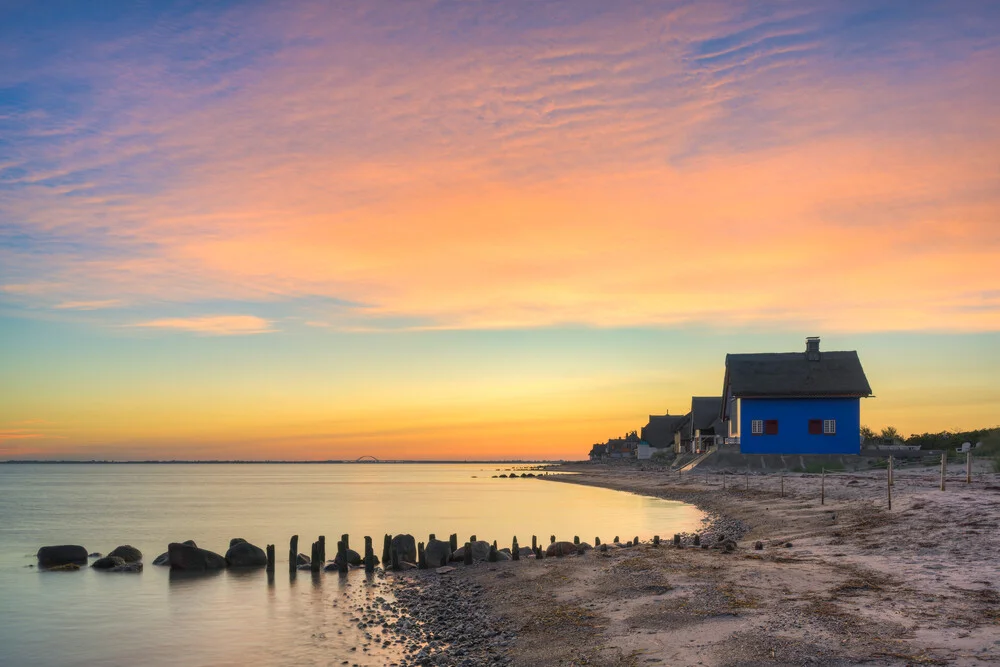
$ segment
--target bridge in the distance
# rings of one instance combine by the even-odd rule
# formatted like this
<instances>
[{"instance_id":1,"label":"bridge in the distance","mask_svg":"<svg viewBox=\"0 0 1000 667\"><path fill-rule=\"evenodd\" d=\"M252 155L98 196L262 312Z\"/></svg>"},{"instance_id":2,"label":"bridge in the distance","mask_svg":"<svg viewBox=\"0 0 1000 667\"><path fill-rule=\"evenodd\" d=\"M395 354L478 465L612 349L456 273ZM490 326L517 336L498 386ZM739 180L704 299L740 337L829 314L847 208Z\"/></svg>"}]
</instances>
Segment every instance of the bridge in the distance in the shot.
<instances>
[{"instance_id":1,"label":"bridge in the distance","mask_svg":"<svg viewBox=\"0 0 1000 667\"><path fill-rule=\"evenodd\" d=\"M360 463L380 463L381 461L377 458L373 456L369 455L365 455L358 458L355 462Z\"/></svg>"}]
</instances>

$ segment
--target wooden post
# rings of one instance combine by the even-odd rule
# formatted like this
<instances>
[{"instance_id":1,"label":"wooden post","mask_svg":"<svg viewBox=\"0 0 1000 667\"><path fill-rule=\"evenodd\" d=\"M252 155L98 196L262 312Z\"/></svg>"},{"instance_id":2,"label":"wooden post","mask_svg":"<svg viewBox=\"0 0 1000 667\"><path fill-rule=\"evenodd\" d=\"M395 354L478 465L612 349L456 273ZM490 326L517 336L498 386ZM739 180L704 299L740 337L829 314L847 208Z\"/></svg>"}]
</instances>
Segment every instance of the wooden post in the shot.
<instances>
[{"instance_id":1,"label":"wooden post","mask_svg":"<svg viewBox=\"0 0 1000 667\"><path fill-rule=\"evenodd\" d=\"M580 544L580 540L579 536L574 536L574 537L573 541L575 545L579 545Z\"/></svg>"},{"instance_id":2,"label":"wooden post","mask_svg":"<svg viewBox=\"0 0 1000 667\"><path fill-rule=\"evenodd\" d=\"M383 551L381 560L383 567L387 571L391 564L391 548L392 536L387 533L384 537Z\"/></svg>"},{"instance_id":3,"label":"wooden post","mask_svg":"<svg viewBox=\"0 0 1000 667\"><path fill-rule=\"evenodd\" d=\"M825 505L825 468L821 468L821 505Z\"/></svg>"},{"instance_id":4,"label":"wooden post","mask_svg":"<svg viewBox=\"0 0 1000 667\"><path fill-rule=\"evenodd\" d=\"M601 545L601 541L599 537L595 537L595 548L599 547Z\"/></svg>"},{"instance_id":5,"label":"wooden post","mask_svg":"<svg viewBox=\"0 0 1000 667\"><path fill-rule=\"evenodd\" d=\"M320 559L321 563L325 563L326 559L325 536L321 535L319 538L319 545Z\"/></svg>"},{"instance_id":6,"label":"wooden post","mask_svg":"<svg viewBox=\"0 0 1000 667\"><path fill-rule=\"evenodd\" d=\"M972 477L972 454L971 450L966 452L967 456L966 461L966 483L971 485Z\"/></svg>"},{"instance_id":7,"label":"wooden post","mask_svg":"<svg viewBox=\"0 0 1000 667\"><path fill-rule=\"evenodd\" d=\"M477 540L477 536L475 535L471 535L470 538L470 542L476 542Z\"/></svg>"},{"instance_id":8,"label":"wooden post","mask_svg":"<svg viewBox=\"0 0 1000 667\"><path fill-rule=\"evenodd\" d=\"M891 477L887 469L887 507L891 512L892 506L892 486Z\"/></svg>"},{"instance_id":9,"label":"wooden post","mask_svg":"<svg viewBox=\"0 0 1000 667\"><path fill-rule=\"evenodd\" d=\"M673 545L676 547L680 546L681 541L681 537L680 534L674 534L673 539Z\"/></svg>"},{"instance_id":10,"label":"wooden post","mask_svg":"<svg viewBox=\"0 0 1000 667\"><path fill-rule=\"evenodd\" d=\"M894 457L890 454L888 462L888 482L890 486L894 486Z\"/></svg>"},{"instance_id":11,"label":"wooden post","mask_svg":"<svg viewBox=\"0 0 1000 667\"><path fill-rule=\"evenodd\" d=\"M435 540L436 539L436 535L433 533L432 532L429 536L429 541Z\"/></svg>"},{"instance_id":12,"label":"wooden post","mask_svg":"<svg viewBox=\"0 0 1000 667\"><path fill-rule=\"evenodd\" d=\"M289 570L294 572L297 568L298 544L298 535L293 535L290 540L289 551Z\"/></svg>"},{"instance_id":13,"label":"wooden post","mask_svg":"<svg viewBox=\"0 0 1000 667\"><path fill-rule=\"evenodd\" d=\"M639 544L639 540L638 536L636 536L633 541L633 545L636 546L640 545Z\"/></svg>"},{"instance_id":14,"label":"wooden post","mask_svg":"<svg viewBox=\"0 0 1000 667\"><path fill-rule=\"evenodd\" d=\"M556 539L556 537L555 535L551 535L550 538L550 543L555 543Z\"/></svg>"},{"instance_id":15,"label":"wooden post","mask_svg":"<svg viewBox=\"0 0 1000 667\"><path fill-rule=\"evenodd\" d=\"M423 542L418 542L418 569L427 569L427 564L425 554L425 546Z\"/></svg>"},{"instance_id":16,"label":"wooden post","mask_svg":"<svg viewBox=\"0 0 1000 667\"><path fill-rule=\"evenodd\" d=\"M658 535L654 535L653 538L653 545L654 547L658 547L660 543L660 536Z\"/></svg>"},{"instance_id":17,"label":"wooden post","mask_svg":"<svg viewBox=\"0 0 1000 667\"><path fill-rule=\"evenodd\" d=\"M449 538L450 549L451 553L457 552L458 548L457 534L451 534Z\"/></svg>"},{"instance_id":18,"label":"wooden post","mask_svg":"<svg viewBox=\"0 0 1000 667\"><path fill-rule=\"evenodd\" d=\"M319 572L321 565L320 543L317 541L312 543L311 561L310 565L312 573Z\"/></svg>"},{"instance_id":19,"label":"wooden post","mask_svg":"<svg viewBox=\"0 0 1000 667\"><path fill-rule=\"evenodd\" d=\"M616 544L620 542L620 540L618 535L617 534L614 538L614 539L613 543L617 543Z\"/></svg>"},{"instance_id":20,"label":"wooden post","mask_svg":"<svg viewBox=\"0 0 1000 667\"><path fill-rule=\"evenodd\" d=\"M536 551L538 547L537 542L537 537L534 535L532 535L532 547L531 547L533 551Z\"/></svg>"},{"instance_id":21,"label":"wooden post","mask_svg":"<svg viewBox=\"0 0 1000 667\"><path fill-rule=\"evenodd\" d=\"M472 554L472 550L471 541L465 544L464 551L464 565L471 565L473 561Z\"/></svg>"},{"instance_id":22,"label":"wooden post","mask_svg":"<svg viewBox=\"0 0 1000 667\"><path fill-rule=\"evenodd\" d=\"M947 451L943 451L941 458L940 485L940 490L945 492L946 488L946 475L947 455Z\"/></svg>"},{"instance_id":23,"label":"wooden post","mask_svg":"<svg viewBox=\"0 0 1000 667\"><path fill-rule=\"evenodd\" d=\"M275 564L275 546L272 544L266 546L267 563L266 570L273 573Z\"/></svg>"},{"instance_id":24,"label":"wooden post","mask_svg":"<svg viewBox=\"0 0 1000 667\"><path fill-rule=\"evenodd\" d=\"M519 550L520 548L516 536L514 536L512 543L511 556L512 554L512 560L517 561L519 560Z\"/></svg>"},{"instance_id":25,"label":"wooden post","mask_svg":"<svg viewBox=\"0 0 1000 667\"><path fill-rule=\"evenodd\" d=\"M365 558L364 563L366 572L373 572L375 567L372 540L371 536L365 536Z\"/></svg>"},{"instance_id":26,"label":"wooden post","mask_svg":"<svg viewBox=\"0 0 1000 667\"><path fill-rule=\"evenodd\" d=\"M393 571L397 571L401 570L399 553L397 549L393 548L391 550L391 559L392 567Z\"/></svg>"},{"instance_id":27,"label":"wooden post","mask_svg":"<svg viewBox=\"0 0 1000 667\"><path fill-rule=\"evenodd\" d=\"M348 570L347 545L342 539L337 545L338 552L337 557L338 571L345 574Z\"/></svg>"},{"instance_id":28,"label":"wooden post","mask_svg":"<svg viewBox=\"0 0 1000 667\"><path fill-rule=\"evenodd\" d=\"M342 541L344 546L344 550L347 551L350 549L349 542L349 535L344 533L341 537L341 541Z\"/></svg>"}]
</instances>

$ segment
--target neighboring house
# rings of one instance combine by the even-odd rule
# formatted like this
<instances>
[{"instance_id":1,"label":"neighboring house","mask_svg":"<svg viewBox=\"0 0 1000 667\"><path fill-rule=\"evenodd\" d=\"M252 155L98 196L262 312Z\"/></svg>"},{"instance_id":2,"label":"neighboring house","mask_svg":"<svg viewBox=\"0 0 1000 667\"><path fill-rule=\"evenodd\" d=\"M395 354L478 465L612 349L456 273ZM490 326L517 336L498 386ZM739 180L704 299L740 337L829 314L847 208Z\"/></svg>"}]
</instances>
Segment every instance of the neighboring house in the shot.
<instances>
[{"instance_id":1,"label":"neighboring house","mask_svg":"<svg viewBox=\"0 0 1000 667\"><path fill-rule=\"evenodd\" d=\"M607 457L607 444L594 444L590 452L589 457L591 461L598 461L603 459Z\"/></svg>"},{"instance_id":2,"label":"neighboring house","mask_svg":"<svg viewBox=\"0 0 1000 667\"><path fill-rule=\"evenodd\" d=\"M727 427L721 418L722 397L692 397L690 417L685 440L687 445L684 450L694 452L701 452L710 447L721 443L725 436Z\"/></svg>"},{"instance_id":3,"label":"neighboring house","mask_svg":"<svg viewBox=\"0 0 1000 667\"><path fill-rule=\"evenodd\" d=\"M609 439L606 444L607 450L607 454L609 458L636 458L638 446L640 443L640 439L637 433L634 431L621 438Z\"/></svg>"},{"instance_id":4,"label":"neighboring house","mask_svg":"<svg viewBox=\"0 0 1000 667\"><path fill-rule=\"evenodd\" d=\"M676 452L680 452L681 436L690 419L690 415L677 416L666 414L664 415L650 415L648 424L641 429L641 439L655 449L662 450L669 448Z\"/></svg>"},{"instance_id":5,"label":"neighboring house","mask_svg":"<svg viewBox=\"0 0 1000 667\"><path fill-rule=\"evenodd\" d=\"M806 338L806 351L795 353L727 354L721 417L728 425L728 437L739 440L741 452L749 454L858 454L860 450L860 398L871 396L872 392L856 351L819 352L820 338Z\"/></svg>"}]
</instances>

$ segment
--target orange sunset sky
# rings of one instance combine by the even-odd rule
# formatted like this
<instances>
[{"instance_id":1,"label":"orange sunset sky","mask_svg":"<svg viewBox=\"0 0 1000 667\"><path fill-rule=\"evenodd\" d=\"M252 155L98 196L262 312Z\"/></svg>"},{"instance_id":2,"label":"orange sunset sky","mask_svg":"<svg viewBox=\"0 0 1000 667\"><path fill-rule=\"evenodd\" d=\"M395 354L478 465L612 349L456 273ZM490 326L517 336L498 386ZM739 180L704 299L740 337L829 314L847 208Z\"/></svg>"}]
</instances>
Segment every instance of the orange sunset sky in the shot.
<instances>
[{"instance_id":1,"label":"orange sunset sky","mask_svg":"<svg viewBox=\"0 0 1000 667\"><path fill-rule=\"evenodd\" d=\"M650 413L685 413L692 396L720 393L726 352L800 351L805 335L820 335L823 349L857 349L876 396L862 401L862 424L914 433L1000 424L1000 5L980 2L422 2L5 3L0 14L0 459L153 459L582 458L592 443L642 427Z\"/></svg>"}]
</instances>

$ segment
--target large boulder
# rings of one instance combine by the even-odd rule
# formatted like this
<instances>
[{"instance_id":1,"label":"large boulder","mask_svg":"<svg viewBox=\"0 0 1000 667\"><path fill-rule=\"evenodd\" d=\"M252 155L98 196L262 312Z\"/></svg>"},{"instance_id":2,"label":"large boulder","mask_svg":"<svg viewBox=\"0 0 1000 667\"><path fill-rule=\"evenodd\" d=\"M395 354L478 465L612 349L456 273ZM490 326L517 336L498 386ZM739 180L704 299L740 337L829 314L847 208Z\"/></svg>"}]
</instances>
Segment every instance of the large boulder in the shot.
<instances>
[{"instance_id":1,"label":"large boulder","mask_svg":"<svg viewBox=\"0 0 1000 667\"><path fill-rule=\"evenodd\" d=\"M181 543L172 543L167 546L171 569L191 571L206 571L226 568L227 562L223 556L207 550Z\"/></svg>"},{"instance_id":2,"label":"large boulder","mask_svg":"<svg viewBox=\"0 0 1000 667\"><path fill-rule=\"evenodd\" d=\"M75 545L59 545L55 546L44 546L39 549L36 555L40 567L49 568L65 565L75 564L76 565L87 565L88 559L88 552L83 546Z\"/></svg>"},{"instance_id":3,"label":"large boulder","mask_svg":"<svg viewBox=\"0 0 1000 667\"><path fill-rule=\"evenodd\" d=\"M349 548L346 552L346 561L348 565L359 566L363 564L362 556L357 552ZM340 562L340 554L338 553L333 562L334 566L339 566Z\"/></svg>"},{"instance_id":4,"label":"large boulder","mask_svg":"<svg viewBox=\"0 0 1000 667\"><path fill-rule=\"evenodd\" d=\"M143 564L141 561L126 563L106 571L111 572L138 573L143 571Z\"/></svg>"},{"instance_id":5,"label":"large boulder","mask_svg":"<svg viewBox=\"0 0 1000 667\"><path fill-rule=\"evenodd\" d=\"M93 568L103 570L110 570L117 567L123 566L127 563L121 556L106 556L95 561L91 566Z\"/></svg>"},{"instance_id":6,"label":"large boulder","mask_svg":"<svg viewBox=\"0 0 1000 667\"><path fill-rule=\"evenodd\" d=\"M427 544L425 548L425 559L428 567L435 568L445 565L451 554L450 543L442 540L432 539Z\"/></svg>"},{"instance_id":7,"label":"large boulder","mask_svg":"<svg viewBox=\"0 0 1000 667\"><path fill-rule=\"evenodd\" d=\"M569 555L574 555L583 551L579 546L571 542L562 541L549 544L545 552L546 557L561 557Z\"/></svg>"},{"instance_id":8,"label":"large boulder","mask_svg":"<svg viewBox=\"0 0 1000 667\"><path fill-rule=\"evenodd\" d=\"M298 553L296 559L296 566L307 565L311 565L311 558L303 553Z\"/></svg>"},{"instance_id":9,"label":"large boulder","mask_svg":"<svg viewBox=\"0 0 1000 667\"><path fill-rule=\"evenodd\" d=\"M232 543L225 556L225 561L229 567L258 567L267 565L267 557L265 551L259 547L245 541L241 541Z\"/></svg>"},{"instance_id":10,"label":"large boulder","mask_svg":"<svg viewBox=\"0 0 1000 667\"><path fill-rule=\"evenodd\" d=\"M242 538L232 538L230 542L229 547L231 548L237 544L242 543L246 543L246 540Z\"/></svg>"},{"instance_id":11,"label":"large boulder","mask_svg":"<svg viewBox=\"0 0 1000 667\"><path fill-rule=\"evenodd\" d=\"M152 563L153 565L164 566L170 566L170 559L169 552L164 552L155 558ZM181 544L192 547L197 547L195 541L191 540L187 540Z\"/></svg>"},{"instance_id":12,"label":"large boulder","mask_svg":"<svg viewBox=\"0 0 1000 667\"><path fill-rule=\"evenodd\" d=\"M415 539L412 535L406 534L400 534L393 537L391 543L391 548L395 550L398 554L399 560L412 563L417 563L417 551Z\"/></svg>"},{"instance_id":13,"label":"large boulder","mask_svg":"<svg viewBox=\"0 0 1000 667\"><path fill-rule=\"evenodd\" d=\"M474 561L484 561L488 560L491 546L488 542L480 540L471 543L472 557ZM456 562L460 562L464 560L465 552L465 546L462 546L451 555L451 561Z\"/></svg>"},{"instance_id":14,"label":"large boulder","mask_svg":"<svg viewBox=\"0 0 1000 667\"><path fill-rule=\"evenodd\" d=\"M120 557L127 563L137 562L141 560L143 556L140 550L130 545L121 545L116 548L107 555L111 557Z\"/></svg>"}]
</instances>

